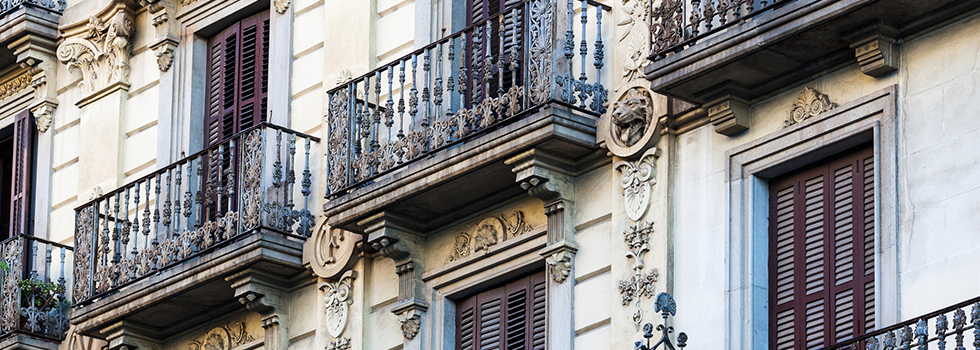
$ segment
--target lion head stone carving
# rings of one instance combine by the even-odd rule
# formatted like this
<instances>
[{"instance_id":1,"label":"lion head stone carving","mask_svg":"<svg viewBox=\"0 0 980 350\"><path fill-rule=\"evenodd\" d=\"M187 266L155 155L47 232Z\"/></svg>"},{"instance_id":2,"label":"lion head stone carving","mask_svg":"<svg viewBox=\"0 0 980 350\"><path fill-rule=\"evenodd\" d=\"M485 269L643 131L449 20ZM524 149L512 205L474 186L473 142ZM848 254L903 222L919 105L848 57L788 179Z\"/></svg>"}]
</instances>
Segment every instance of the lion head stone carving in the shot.
<instances>
[{"instance_id":1,"label":"lion head stone carving","mask_svg":"<svg viewBox=\"0 0 980 350\"><path fill-rule=\"evenodd\" d=\"M653 102L649 94L639 88L634 87L629 89L614 106L611 116L611 130L617 143L628 148L640 142L649 127L653 121Z\"/></svg>"}]
</instances>

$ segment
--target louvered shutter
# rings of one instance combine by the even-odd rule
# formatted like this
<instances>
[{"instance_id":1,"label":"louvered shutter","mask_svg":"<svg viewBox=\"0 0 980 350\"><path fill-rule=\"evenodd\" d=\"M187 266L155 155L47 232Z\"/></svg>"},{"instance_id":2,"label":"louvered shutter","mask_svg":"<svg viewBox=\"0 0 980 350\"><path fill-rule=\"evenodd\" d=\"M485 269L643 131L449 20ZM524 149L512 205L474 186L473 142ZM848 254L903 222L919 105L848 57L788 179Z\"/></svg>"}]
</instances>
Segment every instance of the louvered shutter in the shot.
<instances>
[{"instance_id":1,"label":"louvered shutter","mask_svg":"<svg viewBox=\"0 0 980 350\"><path fill-rule=\"evenodd\" d=\"M29 111L23 111L15 116L13 142L12 173L10 208L10 237L20 234L30 234L31 220L31 209L32 205L31 192L33 177L32 173L34 137L34 122L30 115Z\"/></svg>"},{"instance_id":2,"label":"louvered shutter","mask_svg":"<svg viewBox=\"0 0 980 350\"><path fill-rule=\"evenodd\" d=\"M823 347L864 333L874 326L874 196L873 157L869 148L773 182L770 189L770 288L771 316L770 342L775 349L810 349Z\"/></svg>"},{"instance_id":3,"label":"louvered shutter","mask_svg":"<svg viewBox=\"0 0 980 350\"><path fill-rule=\"evenodd\" d=\"M513 282L501 287L478 294L458 304L457 309L457 337L456 348L462 350L496 350L545 349L545 282L543 272Z\"/></svg>"},{"instance_id":4,"label":"louvered shutter","mask_svg":"<svg viewBox=\"0 0 980 350\"><path fill-rule=\"evenodd\" d=\"M208 49L208 114L206 120L208 133L207 146L215 145L248 128L266 120L267 108L268 81L269 15L267 11L245 19L230 26L209 40Z\"/></svg>"}]
</instances>

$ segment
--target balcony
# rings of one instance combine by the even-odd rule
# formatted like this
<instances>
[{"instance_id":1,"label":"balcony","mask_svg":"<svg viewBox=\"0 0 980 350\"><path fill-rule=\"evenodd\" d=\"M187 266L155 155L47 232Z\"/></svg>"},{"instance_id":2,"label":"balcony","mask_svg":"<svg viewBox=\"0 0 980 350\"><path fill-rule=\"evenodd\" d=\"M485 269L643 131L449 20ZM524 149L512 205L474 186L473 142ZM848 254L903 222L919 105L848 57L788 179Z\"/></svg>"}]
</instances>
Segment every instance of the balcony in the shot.
<instances>
[{"instance_id":1,"label":"balcony","mask_svg":"<svg viewBox=\"0 0 980 350\"><path fill-rule=\"evenodd\" d=\"M0 304L0 348L9 348L12 343L45 349L56 349L68 330L68 314L70 309L71 287L72 278L70 269L73 259L73 251L71 247L24 235L18 235L0 243Z\"/></svg>"},{"instance_id":2,"label":"balcony","mask_svg":"<svg viewBox=\"0 0 980 350\"><path fill-rule=\"evenodd\" d=\"M413 218L411 229L424 232L471 213L486 203L521 194L511 167L504 164L504 158L532 148L546 150L572 161L595 152L595 125L597 116L605 112L608 92L603 82L610 74L603 69L606 52L602 37L611 33L609 7L588 1L562 1L526 0L482 21L381 66L328 92L330 99L328 126L327 202L323 207L331 225L362 233L356 222L378 211Z\"/></svg>"},{"instance_id":3,"label":"balcony","mask_svg":"<svg viewBox=\"0 0 980 350\"><path fill-rule=\"evenodd\" d=\"M724 107L725 100L740 104L749 104L779 93L805 79L812 79L857 62L865 74L876 77L882 76L897 69L899 62L897 47L901 40L923 33L943 23L960 18L978 10L980 3L973 1L939 0L780 0L772 1L750 0L654 0L650 14L651 26L651 63L646 66L645 73L654 91L703 106L712 118L712 107L718 106L717 111L738 109ZM722 132L731 135L745 129L746 124ZM716 126L725 122L712 120Z\"/></svg>"},{"instance_id":4,"label":"balcony","mask_svg":"<svg viewBox=\"0 0 980 350\"><path fill-rule=\"evenodd\" d=\"M114 340L115 334L138 332L142 338L159 340L244 306L239 300L248 281L267 277L269 286L287 285L287 280L302 271L302 243L311 235L314 218L309 209L314 206L313 187L320 152L318 138L269 124L261 124L240 133L226 141L183 159L112 191L76 209L74 306L71 319L78 333L108 340L113 348L126 339ZM115 333L113 325L133 326L130 330Z\"/></svg>"},{"instance_id":5,"label":"balcony","mask_svg":"<svg viewBox=\"0 0 980 350\"><path fill-rule=\"evenodd\" d=\"M820 348L820 350L849 350L866 349L870 350L921 349L935 348L942 349L967 349L967 345L972 345L971 349L980 349L980 297L978 297L917 317L855 337L840 341L833 345Z\"/></svg>"}]
</instances>

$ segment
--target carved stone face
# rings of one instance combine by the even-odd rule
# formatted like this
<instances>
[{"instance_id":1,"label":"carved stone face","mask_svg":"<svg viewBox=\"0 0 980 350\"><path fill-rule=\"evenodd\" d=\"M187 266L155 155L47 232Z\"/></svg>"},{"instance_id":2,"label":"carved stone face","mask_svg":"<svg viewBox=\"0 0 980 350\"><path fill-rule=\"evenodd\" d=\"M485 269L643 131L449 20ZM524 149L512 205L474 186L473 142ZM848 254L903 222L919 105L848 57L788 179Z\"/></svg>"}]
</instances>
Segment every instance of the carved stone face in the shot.
<instances>
[{"instance_id":1,"label":"carved stone face","mask_svg":"<svg viewBox=\"0 0 980 350\"><path fill-rule=\"evenodd\" d=\"M626 147L632 146L639 142L650 125L652 121L652 99L643 91L637 88L631 88L623 97L620 101L616 102L612 115L612 131L617 142Z\"/></svg>"}]
</instances>

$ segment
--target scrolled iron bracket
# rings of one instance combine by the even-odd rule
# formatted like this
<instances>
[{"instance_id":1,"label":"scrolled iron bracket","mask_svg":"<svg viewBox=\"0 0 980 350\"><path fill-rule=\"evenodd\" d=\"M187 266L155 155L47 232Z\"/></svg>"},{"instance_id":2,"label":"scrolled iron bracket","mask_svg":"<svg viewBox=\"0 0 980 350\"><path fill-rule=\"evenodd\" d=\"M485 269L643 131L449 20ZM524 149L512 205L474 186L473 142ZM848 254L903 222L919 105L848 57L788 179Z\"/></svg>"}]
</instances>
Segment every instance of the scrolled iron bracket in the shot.
<instances>
[{"instance_id":1,"label":"scrolled iron bracket","mask_svg":"<svg viewBox=\"0 0 980 350\"><path fill-rule=\"evenodd\" d=\"M674 332L673 327L667 325L667 321L668 317L676 315L676 304L673 298L670 294L662 292L657 295L656 302L656 311L661 313L664 320L661 325L656 326L656 330L662 333L660 340L651 347L650 343L653 336L654 326L650 323L645 324L643 327L645 342L642 340L635 341L634 350L657 350L662 344L664 349L676 350L677 348L684 349L687 345L688 336L684 332L680 332L676 338L676 349L669 335Z\"/></svg>"}]
</instances>

